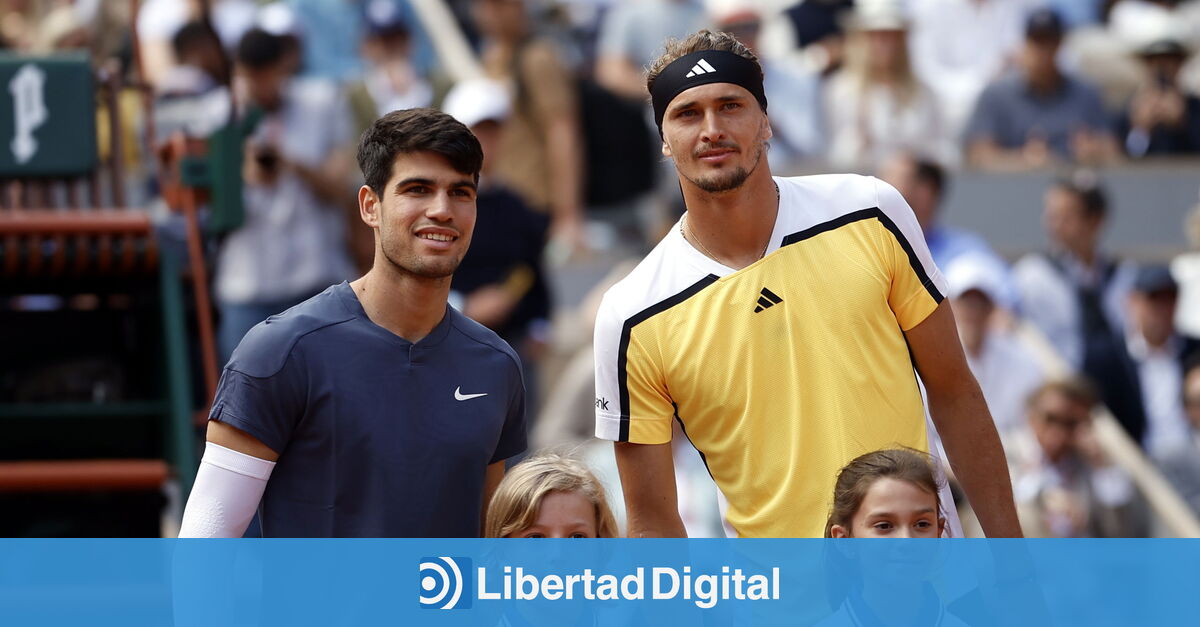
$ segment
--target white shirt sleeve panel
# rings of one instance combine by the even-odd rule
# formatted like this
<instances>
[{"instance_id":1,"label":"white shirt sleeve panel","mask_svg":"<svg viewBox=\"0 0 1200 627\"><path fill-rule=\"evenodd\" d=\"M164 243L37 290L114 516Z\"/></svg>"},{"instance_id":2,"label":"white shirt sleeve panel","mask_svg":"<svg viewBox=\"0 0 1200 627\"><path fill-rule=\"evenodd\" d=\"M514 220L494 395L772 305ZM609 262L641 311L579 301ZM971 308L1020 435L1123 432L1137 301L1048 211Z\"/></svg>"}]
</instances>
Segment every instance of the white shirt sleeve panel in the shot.
<instances>
[{"instance_id":1,"label":"white shirt sleeve panel","mask_svg":"<svg viewBox=\"0 0 1200 627\"><path fill-rule=\"evenodd\" d=\"M184 513L179 538L240 538L251 521L260 501L275 463L258 458L208 442Z\"/></svg>"},{"instance_id":2,"label":"white shirt sleeve panel","mask_svg":"<svg viewBox=\"0 0 1200 627\"><path fill-rule=\"evenodd\" d=\"M611 291L602 301L597 316L594 333L596 437L607 440L619 441L621 417L618 372L618 360L623 322L609 301Z\"/></svg>"}]
</instances>

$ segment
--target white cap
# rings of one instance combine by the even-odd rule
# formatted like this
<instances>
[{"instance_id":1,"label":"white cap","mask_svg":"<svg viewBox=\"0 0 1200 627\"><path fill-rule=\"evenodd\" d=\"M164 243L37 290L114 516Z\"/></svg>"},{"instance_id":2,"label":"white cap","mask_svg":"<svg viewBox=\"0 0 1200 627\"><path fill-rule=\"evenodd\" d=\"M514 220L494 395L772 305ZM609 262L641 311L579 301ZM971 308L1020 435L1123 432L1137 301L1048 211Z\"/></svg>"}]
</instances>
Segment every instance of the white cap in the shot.
<instances>
[{"instance_id":1,"label":"white cap","mask_svg":"<svg viewBox=\"0 0 1200 627\"><path fill-rule=\"evenodd\" d=\"M850 28L858 30L904 30L909 27L911 18L906 0L856 0L849 22Z\"/></svg>"},{"instance_id":2,"label":"white cap","mask_svg":"<svg viewBox=\"0 0 1200 627\"><path fill-rule=\"evenodd\" d=\"M976 253L966 253L956 258L948 264L944 272L949 289L949 297L957 299L968 291L979 290L997 306L1004 306L1007 300L1004 284L1005 269L996 261L982 254Z\"/></svg>"},{"instance_id":3,"label":"white cap","mask_svg":"<svg viewBox=\"0 0 1200 627\"><path fill-rule=\"evenodd\" d=\"M280 36L291 35L300 36L302 30L298 19L292 8L282 2L274 2L262 7L259 11L257 18L257 26L263 30L273 35Z\"/></svg>"},{"instance_id":4,"label":"white cap","mask_svg":"<svg viewBox=\"0 0 1200 627\"><path fill-rule=\"evenodd\" d=\"M487 120L503 121L509 116L511 109L510 94L505 85L494 80L483 78L473 78L458 82L447 95L442 106L443 111L455 118L466 126L471 127Z\"/></svg>"},{"instance_id":5,"label":"white cap","mask_svg":"<svg viewBox=\"0 0 1200 627\"><path fill-rule=\"evenodd\" d=\"M1187 29L1183 22L1166 10L1153 7L1141 12L1132 14L1122 22L1119 35L1135 54L1155 54L1167 52L1174 52L1182 56L1187 56Z\"/></svg>"}]
</instances>

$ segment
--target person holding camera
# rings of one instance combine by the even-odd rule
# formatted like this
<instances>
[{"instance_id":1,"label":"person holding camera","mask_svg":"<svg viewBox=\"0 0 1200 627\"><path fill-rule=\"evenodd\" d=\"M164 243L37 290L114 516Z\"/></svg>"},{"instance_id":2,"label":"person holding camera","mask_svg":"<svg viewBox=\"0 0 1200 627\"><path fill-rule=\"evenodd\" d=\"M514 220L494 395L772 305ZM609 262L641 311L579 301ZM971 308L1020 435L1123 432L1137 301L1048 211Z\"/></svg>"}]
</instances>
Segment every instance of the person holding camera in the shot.
<instances>
[{"instance_id":1,"label":"person holding camera","mask_svg":"<svg viewBox=\"0 0 1200 627\"><path fill-rule=\"evenodd\" d=\"M1144 71L1144 78L1131 99L1122 117L1119 131L1128 155L1135 158L1163 155L1194 154L1200 152L1200 98L1184 91L1180 84L1179 75L1189 53L1183 37L1177 32L1175 26L1164 19L1163 23L1151 24L1145 37L1135 50Z\"/></svg>"},{"instance_id":2,"label":"person holding camera","mask_svg":"<svg viewBox=\"0 0 1200 627\"><path fill-rule=\"evenodd\" d=\"M283 38L255 28L242 37L236 52L235 85L239 105L247 110L258 109L264 114L244 146L243 167L245 220L242 226L228 235L221 244L214 283L215 297L221 316L218 341L223 360L228 358L246 332L267 317L281 312L321 291L325 286L349 278L353 271L346 245L346 213L341 209L349 188L353 164L350 146L353 140L349 110L335 86L322 81L293 79Z\"/></svg>"}]
</instances>

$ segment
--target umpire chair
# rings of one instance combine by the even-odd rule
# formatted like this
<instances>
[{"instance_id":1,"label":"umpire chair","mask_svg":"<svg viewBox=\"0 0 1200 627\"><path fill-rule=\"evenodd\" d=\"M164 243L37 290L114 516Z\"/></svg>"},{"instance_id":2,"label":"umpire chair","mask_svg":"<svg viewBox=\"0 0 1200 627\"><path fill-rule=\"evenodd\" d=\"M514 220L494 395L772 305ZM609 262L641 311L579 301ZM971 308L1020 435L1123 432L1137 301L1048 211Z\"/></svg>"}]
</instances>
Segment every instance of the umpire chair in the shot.
<instances>
[{"instance_id":1,"label":"umpire chair","mask_svg":"<svg viewBox=\"0 0 1200 627\"><path fill-rule=\"evenodd\" d=\"M129 131L122 115L124 87L120 72L95 72L86 54L43 56L0 55L0 270L0 451L0 508L6 511L0 535L74 536L159 536L164 488L173 480L186 496L197 468L187 320L180 264L173 250L159 246L149 211L127 206L125 173Z\"/></svg>"}]
</instances>

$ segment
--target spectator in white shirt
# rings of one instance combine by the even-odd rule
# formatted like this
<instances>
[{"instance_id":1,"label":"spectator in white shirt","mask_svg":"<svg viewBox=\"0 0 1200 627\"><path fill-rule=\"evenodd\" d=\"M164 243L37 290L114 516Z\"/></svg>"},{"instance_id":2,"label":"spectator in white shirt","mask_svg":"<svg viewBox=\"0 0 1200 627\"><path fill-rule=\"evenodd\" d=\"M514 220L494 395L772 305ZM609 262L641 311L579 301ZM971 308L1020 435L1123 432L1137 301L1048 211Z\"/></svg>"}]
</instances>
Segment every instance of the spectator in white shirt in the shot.
<instances>
[{"instance_id":1,"label":"spectator in white shirt","mask_svg":"<svg viewBox=\"0 0 1200 627\"><path fill-rule=\"evenodd\" d=\"M998 303L1003 303L1006 269L992 258L978 253L966 253L946 266L944 271L959 333L970 369L978 380L1001 437L1006 441L1023 423L1025 401L1044 381L1043 370L1036 359L1009 330L998 324L995 315Z\"/></svg>"},{"instance_id":2,"label":"spectator in white shirt","mask_svg":"<svg viewBox=\"0 0 1200 627\"><path fill-rule=\"evenodd\" d=\"M1147 421L1143 444L1151 455L1160 455L1187 438L1189 430L1180 394L1183 380L1183 362L1199 347L1194 339L1182 337L1176 333L1173 324L1178 294L1178 287L1166 266L1148 266L1139 271L1129 301L1129 324L1126 337L1129 354L1137 366L1142 399Z\"/></svg>"},{"instance_id":3,"label":"spectator in white shirt","mask_svg":"<svg viewBox=\"0 0 1200 627\"><path fill-rule=\"evenodd\" d=\"M831 78L825 93L824 115L829 137L828 160L838 167L872 171L897 152L918 150L942 162L954 162L956 155L933 93L917 78L909 62L907 36L910 18L902 0L860 0L856 5L851 21L852 30L848 41L845 67Z\"/></svg>"}]
</instances>

